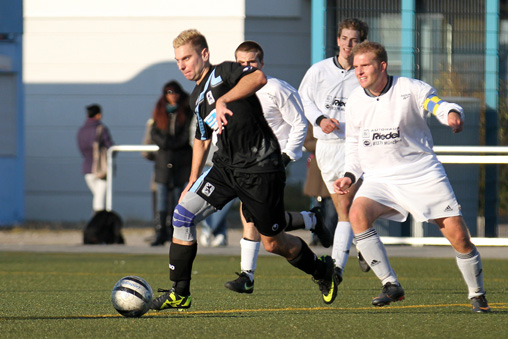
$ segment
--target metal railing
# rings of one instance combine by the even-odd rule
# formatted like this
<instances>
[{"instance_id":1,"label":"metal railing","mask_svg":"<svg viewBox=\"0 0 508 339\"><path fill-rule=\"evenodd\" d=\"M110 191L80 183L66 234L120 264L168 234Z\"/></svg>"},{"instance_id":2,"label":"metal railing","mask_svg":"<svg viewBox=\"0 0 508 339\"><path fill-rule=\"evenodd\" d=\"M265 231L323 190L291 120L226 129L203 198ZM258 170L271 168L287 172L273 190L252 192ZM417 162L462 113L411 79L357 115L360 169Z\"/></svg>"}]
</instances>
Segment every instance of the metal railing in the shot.
<instances>
[{"instance_id":1,"label":"metal railing","mask_svg":"<svg viewBox=\"0 0 508 339\"><path fill-rule=\"evenodd\" d=\"M502 146L435 146L433 149L441 163L458 164L508 164L508 147ZM496 155L477 155L479 154L498 154Z\"/></svg>"},{"instance_id":2,"label":"metal railing","mask_svg":"<svg viewBox=\"0 0 508 339\"><path fill-rule=\"evenodd\" d=\"M106 203L106 210L111 212L112 208L113 186L113 154L116 152L156 152L160 148L156 145L114 145L108 149L107 156L107 175L106 182L107 180Z\"/></svg>"},{"instance_id":3,"label":"metal railing","mask_svg":"<svg viewBox=\"0 0 508 339\"><path fill-rule=\"evenodd\" d=\"M434 149L438 158L442 163L455 164L508 164L508 147L500 146L492 146L488 147L480 146L435 146ZM112 211L113 181L113 156L114 152L155 152L160 148L155 145L116 145L108 148L107 159L107 181L106 210ZM402 237L382 236L381 239L385 244L403 244L419 246L428 245L449 245L448 239L441 237L422 237L418 236L408 237ZM508 238L496 238L474 237L472 239L476 246L508 246ZM412 228L420 230L413 233L419 234L423 234L423 227L421 223L413 223Z\"/></svg>"},{"instance_id":4,"label":"metal railing","mask_svg":"<svg viewBox=\"0 0 508 339\"><path fill-rule=\"evenodd\" d=\"M500 146L435 146L433 149L441 163L454 164L508 164L508 147ZM400 237L382 236L381 239L385 244L403 244L420 246L427 245L449 245L448 240L444 237L425 237L421 236L405 237ZM508 246L508 238L497 238L473 237L472 240L475 245L480 246ZM418 222L412 222L413 234L423 235L423 224Z\"/></svg>"}]
</instances>

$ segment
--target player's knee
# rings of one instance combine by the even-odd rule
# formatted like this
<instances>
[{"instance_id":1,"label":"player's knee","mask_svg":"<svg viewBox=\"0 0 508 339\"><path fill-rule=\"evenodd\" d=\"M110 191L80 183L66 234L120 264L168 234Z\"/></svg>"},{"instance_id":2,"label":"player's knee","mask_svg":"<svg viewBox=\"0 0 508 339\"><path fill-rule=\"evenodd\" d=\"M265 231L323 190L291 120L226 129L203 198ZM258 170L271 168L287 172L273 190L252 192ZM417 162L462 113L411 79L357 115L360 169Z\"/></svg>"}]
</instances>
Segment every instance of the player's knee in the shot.
<instances>
[{"instance_id":1,"label":"player's knee","mask_svg":"<svg viewBox=\"0 0 508 339\"><path fill-rule=\"evenodd\" d=\"M177 205L174 211L173 218L173 225L175 228L184 227L189 227L193 225L194 225L195 214L186 209L185 207L180 204L178 205Z\"/></svg>"},{"instance_id":2,"label":"player's knee","mask_svg":"<svg viewBox=\"0 0 508 339\"><path fill-rule=\"evenodd\" d=\"M280 246L278 242L274 239L269 238L263 242L263 245L266 251L270 253L277 254L281 254Z\"/></svg>"},{"instance_id":3,"label":"player's knee","mask_svg":"<svg viewBox=\"0 0 508 339\"><path fill-rule=\"evenodd\" d=\"M450 242L454 248L455 249L460 252L463 253L471 251L475 247L471 241L471 239L468 233L462 232L457 232L448 237Z\"/></svg>"},{"instance_id":4,"label":"player's knee","mask_svg":"<svg viewBox=\"0 0 508 339\"><path fill-rule=\"evenodd\" d=\"M194 223L196 217L193 213L188 210L183 206L179 204L176 207L173 214L173 225L174 229L173 233L173 237L180 240L193 242L196 238L196 228Z\"/></svg>"},{"instance_id":5,"label":"player's knee","mask_svg":"<svg viewBox=\"0 0 508 339\"><path fill-rule=\"evenodd\" d=\"M363 232L369 227L367 219L365 214L363 210L358 208L353 207L349 211L349 219L352 227L355 234Z\"/></svg>"}]
</instances>

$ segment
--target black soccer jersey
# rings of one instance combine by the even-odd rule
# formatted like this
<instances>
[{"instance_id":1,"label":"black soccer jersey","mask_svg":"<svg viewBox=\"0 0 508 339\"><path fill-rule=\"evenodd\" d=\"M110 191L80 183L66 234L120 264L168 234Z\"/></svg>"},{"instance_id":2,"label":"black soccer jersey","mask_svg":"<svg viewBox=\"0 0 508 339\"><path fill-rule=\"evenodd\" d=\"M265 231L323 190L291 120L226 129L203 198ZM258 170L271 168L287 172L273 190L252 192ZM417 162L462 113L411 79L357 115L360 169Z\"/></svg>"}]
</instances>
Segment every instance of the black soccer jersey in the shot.
<instances>
[{"instance_id":1,"label":"black soccer jersey","mask_svg":"<svg viewBox=\"0 0 508 339\"><path fill-rule=\"evenodd\" d=\"M227 116L228 124L223 127L222 133L218 135L217 150L212 159L214 164L245 172L269 172L281 169L282 164L280 147L276 138L264 117L260 103L255 94L243 99L228 103L227 107L233 112L232 116ZM245 67L233 62L225 62L218 65L213 65L199 85L195 87L190 97L190 103L197 117L196 139L205 140L210 139L218 125L215 117L215 106L216 100L233 88L242 77L253 72L257 69L249 66Z\"/></svg>"}]
</instances>

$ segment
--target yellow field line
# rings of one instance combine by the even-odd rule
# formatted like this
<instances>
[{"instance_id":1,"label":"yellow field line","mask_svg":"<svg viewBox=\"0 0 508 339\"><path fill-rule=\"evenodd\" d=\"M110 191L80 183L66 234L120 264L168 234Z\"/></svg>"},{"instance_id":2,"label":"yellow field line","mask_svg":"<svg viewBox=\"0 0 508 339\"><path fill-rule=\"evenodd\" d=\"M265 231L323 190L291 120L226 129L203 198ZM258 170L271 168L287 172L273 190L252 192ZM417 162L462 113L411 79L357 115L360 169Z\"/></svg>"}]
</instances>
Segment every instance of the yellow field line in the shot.
<instances>
[{"instance_id":1,"label":"yellow field line","mask_svg":"<svg viewBox=\"0 0 508 339\"><path fill-rule=\"evenodd\" d=\"M374 307L355 307L351 308L343 307L321 307L299 308L292 307L268 309L242 309L198 311L191 311L185 310L177 311L177 310L166 312L165 311L161 312L151 311L143 316L158 317L165 317L173 315L181 315L179 316L194 315L225 314L240 313L281 312L308 311L340 311L377 310L381 311L385 310L402 309L417 309L442 307L460 307L471 308L471 304L439 304L437 305L418 305L400 306L376 308ZM29 319L78 319L82 318L86 319L101 318L118 318L123 317L119 314L105 314L101 315L80 315L54 316L15 317L0 317L0 321L4 320ZM494 313L500 309L508 309L508 303L489 303Z\"/></svg>"},{"instance_id":2,"label":"yellow field line","mask_svg":"<svg viewBox=\"0 0 508 339\"><path fill-rule=\"evenodd\" d=\"M292 308L294 307L271 309L263 309L221 310L199 311L186 311L188 310L175 311L169 312L173 314L184 314L193 315L204 314L237 313L273 312L290 311L311 311L334 310L346 311L369 310L405 309L429 308L444 307L464 307L471 308L471 304L441 304L439 305L421 305L399 306L377 308L375 307L356 307L352 308L346 307L323 307L301 308ZM489 303L491 308L502 309L508 309L508 303ZM153 315L162 314L162 313L155 311L146 314Z\"/></svg>"}]
</instances>

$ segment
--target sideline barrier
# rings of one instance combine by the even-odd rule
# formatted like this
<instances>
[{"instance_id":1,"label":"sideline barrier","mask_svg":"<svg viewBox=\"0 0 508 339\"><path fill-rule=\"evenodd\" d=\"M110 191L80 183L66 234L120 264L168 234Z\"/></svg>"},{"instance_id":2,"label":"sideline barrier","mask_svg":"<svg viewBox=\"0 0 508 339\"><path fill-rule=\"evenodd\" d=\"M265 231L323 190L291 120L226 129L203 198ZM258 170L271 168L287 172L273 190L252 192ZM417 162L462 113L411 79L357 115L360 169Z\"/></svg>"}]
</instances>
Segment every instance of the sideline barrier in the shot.
<instances>
[{"instance_id":1,"label":"sideline barrier","mask_svg":"<svg viewBox=\"0 0 508 339\"><path fill-rule=\"evenodd\" d=\"M508 147L500 146L434 146L433 150L436 154L438 159L444 164L508 164ZM448 239L441 237L422 237L418 236L410 237L382 237L381 238L384 244L411 245L421 246L426 245L449 245ZM472 240L475 245L480 246L508 246L508 238L501 238L473 237ZM414 234L423 234L423 223L413 222L412 226Z\"/></svg>"},{"instance_id":2,"label":"sideline barrier","mask_svg":"<svg viewBox=\"0 0 508 339\"><path fill-rule=\"evenodd\" d=\"M434 146L434 150L438 158L442 163L453 164L508 164L508 147L500 146ZM107 181L106 210L111 211L112 207L113 177L113 152L155 152L160 148L155 145L116 145L109 148L107 154ZM430 245L450 245L445 237L398 237L382 236L381 239L385 244L396 245L413 245L417 246ZM478 246L508 246L508 238L497 238L475 237L471 240ZM423 234L423 227L421 223L415 223L411 227L420 228L414 233Z\"/></svg>"},{"instance_id":3,"label":"sideline barrier","mask_svg":"<svg viewBox=\"0 0 508 339\"><path fill-rule=\"evenodd\" d=\"M107 156L107 175L106 182L107 180L106 199L106 211L112 211L113 180L113 156L114 152L156 152L160 148L156 145L114 145L108 149Z\"/></svg>"}]
</instances>

